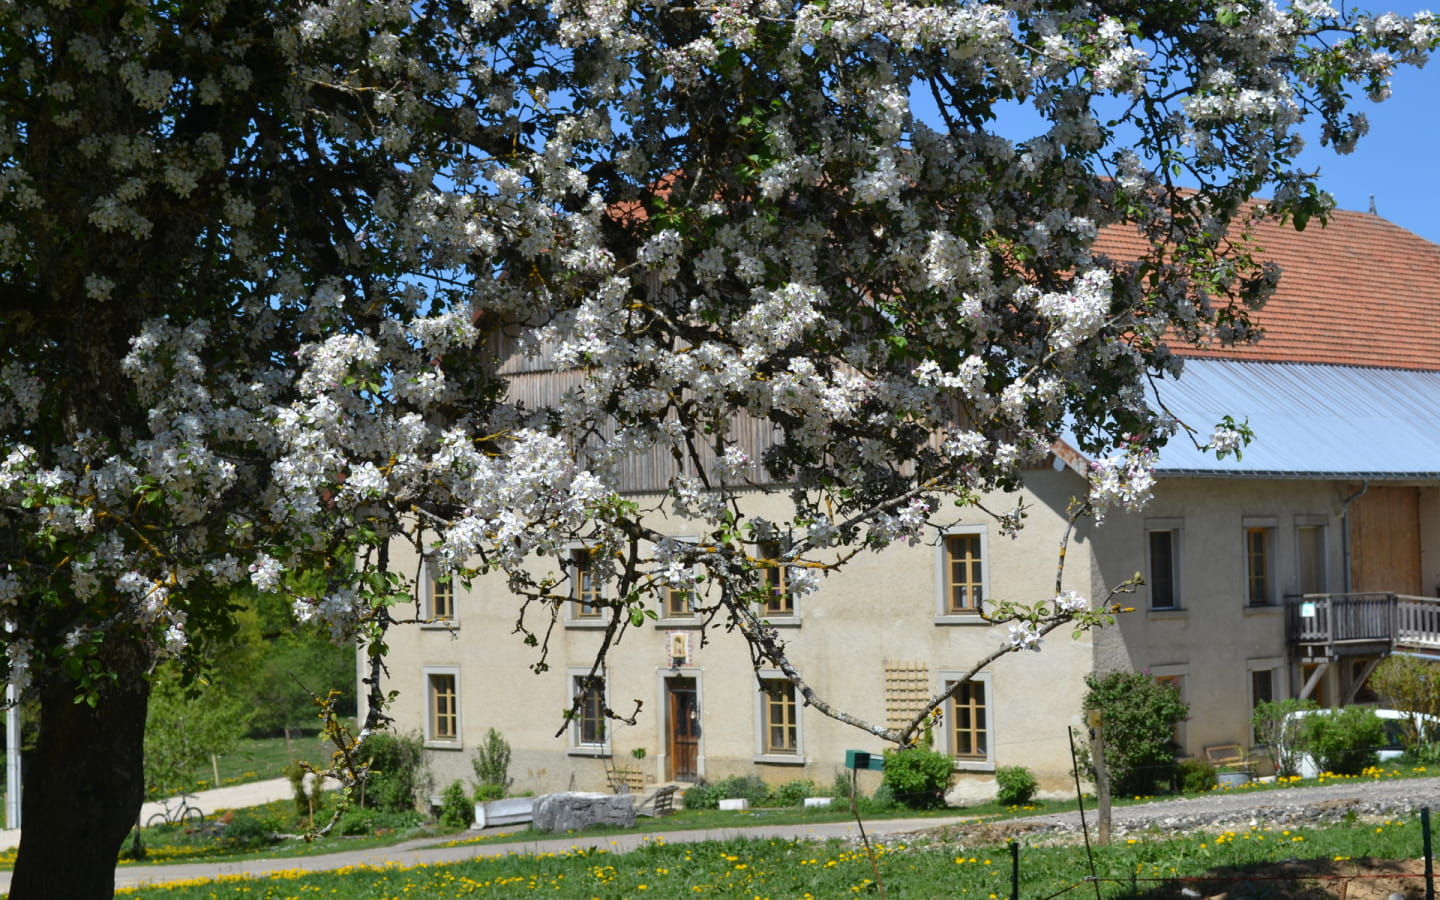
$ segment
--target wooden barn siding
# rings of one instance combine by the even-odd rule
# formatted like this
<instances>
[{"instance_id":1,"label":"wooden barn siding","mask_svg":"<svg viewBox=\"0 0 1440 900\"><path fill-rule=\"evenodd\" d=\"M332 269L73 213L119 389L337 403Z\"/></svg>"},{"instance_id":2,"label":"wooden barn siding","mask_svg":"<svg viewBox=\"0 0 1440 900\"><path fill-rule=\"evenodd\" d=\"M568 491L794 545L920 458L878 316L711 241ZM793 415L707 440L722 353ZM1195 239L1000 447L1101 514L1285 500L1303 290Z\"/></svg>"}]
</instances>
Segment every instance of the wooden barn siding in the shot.
<instances>
[{"instance_id":1,"label":"wooden barn siding","mask_svg":"<svg viewBox=\"0 0 1440 900\"><path fill-rule=\"evenodd\" d=\"M1421 594L1421 569L1419 553L1419 493L1416 487L1372 486L1350 507L1351 591L1360 592L1376 591L1415 595Z\"/></svg>"},{"instance_id":2,"label":"wooden barn siding","mask_svg":"<svg viewBox=\"0 0 1440 900\"><path fill-rule=\"evenodd\" d=\"M692 473L694 468L687 453L683 454L683 469L668 446L654 446L644 452L633 455L622 464L618 473L620 490L628 492L651 492L667 490L672 479L683 473ZM578 390L584 379L584 373L577 370L552 371L530 368L520 372L511 371L508 397L533 410L557 405L567 392ZM779 432L769 421L741 413L732 417L729 436L737 441L754 463L748 474L755 484L769 486L773 483L758 462L764 452L776 443ZM708 471L712 470L716 456L702 434L695 441L701 465ZM606 422L598 440L614 434L613 422Z\"/></svg>"},{"instance_id":3,"label":"wooden barn siding","mask_svg":"<svg viewBox=\"0 0 1440 900\"><path fill-rule=\"evenodd\" d=\"M543 368L543 360L533 359L526 364L508 362L502 371L509 370L509 398L531 409L541 409L558 404L568 392L578 390L584 379L584 372L579 370L551 370ZM668 446L656 446L631 457L623 463L618 474L621 491L642 493L667 490L672 479L684 472L693 474L694 466L682 447L682 461L678 463ZM753 485L764 487L777 486L759 463L765 452L780 442L781 432L772 422L739 411L731 417L729 435L752 460L748 475ZM700 462L707 472L712 471L716 456L702 434L695 440ZM613 423L606 422L597 441L614 434ZM943 437L937 434L930 441L932 448L937 449ZM907 463L901 471L913 472L913 465Z\"/></svg>"}]
</instances>

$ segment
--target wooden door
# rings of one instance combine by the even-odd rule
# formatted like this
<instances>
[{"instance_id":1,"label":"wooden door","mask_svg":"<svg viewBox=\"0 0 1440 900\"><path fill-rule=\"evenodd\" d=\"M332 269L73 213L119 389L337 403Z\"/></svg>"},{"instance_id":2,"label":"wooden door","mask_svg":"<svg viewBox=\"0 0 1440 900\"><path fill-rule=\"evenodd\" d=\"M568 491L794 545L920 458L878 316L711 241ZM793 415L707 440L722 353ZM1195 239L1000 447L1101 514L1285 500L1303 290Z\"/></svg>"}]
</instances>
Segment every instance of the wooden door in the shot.
<instances>
[{"instance_id":1,"label":"wooden door","mask_svg":"<svg viewBox=\"0 0 1440 900\"><path fill-rule=\"evenodd\" d=\"M687 677L666 678L669 779L674 781L691 782L698 780L698 754L700 735L700 716L696 679Z\"/></svg>"}]
</instances>

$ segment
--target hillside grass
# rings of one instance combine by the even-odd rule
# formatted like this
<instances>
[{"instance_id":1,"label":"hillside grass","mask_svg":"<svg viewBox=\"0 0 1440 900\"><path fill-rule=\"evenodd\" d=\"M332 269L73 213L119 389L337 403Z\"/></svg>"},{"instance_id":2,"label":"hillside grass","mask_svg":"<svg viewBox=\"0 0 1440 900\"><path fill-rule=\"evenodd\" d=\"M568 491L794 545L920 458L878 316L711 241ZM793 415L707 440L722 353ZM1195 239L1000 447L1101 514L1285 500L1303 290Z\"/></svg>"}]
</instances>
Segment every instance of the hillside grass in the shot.
<instances>
[{"instance_id":1,"label":"hillside grass","mask_svg":"<svg viewBox=\"0 0 1440 900\"><path fill-rule=\"evenodd\" d=\"M297 761L306 760L319 763L328 758L330 751L315 731L305 733L293 733L288 740L283 736L240 739L233 751L217 758L221 787L269 780L284 777L287 766ZM190 793L207 790L216 787L213 768L208 761L194 770L194 781L185 789Z\"/></svg>"}]
</instances>

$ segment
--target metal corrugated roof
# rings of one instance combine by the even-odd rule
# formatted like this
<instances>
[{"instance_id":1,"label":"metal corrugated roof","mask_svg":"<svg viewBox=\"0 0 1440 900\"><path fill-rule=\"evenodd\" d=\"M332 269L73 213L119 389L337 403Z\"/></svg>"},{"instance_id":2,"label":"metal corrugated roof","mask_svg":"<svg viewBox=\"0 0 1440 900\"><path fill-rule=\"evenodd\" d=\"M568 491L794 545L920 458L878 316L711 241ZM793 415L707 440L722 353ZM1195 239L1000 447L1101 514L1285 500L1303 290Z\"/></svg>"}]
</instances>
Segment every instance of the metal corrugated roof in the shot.
<instances>
[{"instance_id":1,"label":"metal corrugated roof","mask_svg":"<svg viewBox=\"0 0 1440 900\"><path fill-rule=\"evenodd\" d=\"M1179 379L1159 382L1159 397L1176 418L1196 429L1198 440L1207 441L1212 427L1228 414L1237 422L1247 420L1256 437L1238 461L1233 455L1221 460L1197 449L1189 439L1179 434L1160 452L1158 473L1173 475L1188 474L1230 476L1328 477L1345 476L1388 479L1440 477L1440 372L1302 364L1245 362L1213 359L1188 359Z\"/></svg>"}]
</instances>

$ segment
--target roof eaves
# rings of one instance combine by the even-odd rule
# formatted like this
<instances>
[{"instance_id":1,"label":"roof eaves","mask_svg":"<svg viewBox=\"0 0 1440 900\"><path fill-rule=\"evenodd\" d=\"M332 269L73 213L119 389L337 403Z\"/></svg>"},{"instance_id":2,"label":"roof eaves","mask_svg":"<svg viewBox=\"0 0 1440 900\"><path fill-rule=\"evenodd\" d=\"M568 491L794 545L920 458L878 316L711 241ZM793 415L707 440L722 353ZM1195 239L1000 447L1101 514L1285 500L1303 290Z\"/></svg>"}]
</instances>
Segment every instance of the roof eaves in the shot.
<instances>
[{"instance_id":1,"label":"roof eaves","mask_svg":"<svg viewBox=\"0 0 1440 900\"><path fill-rule=\"evenodd\" d=\"M1243 479L1336 480L1401 481L1430 480L1440 480L1440 471L1392 472L1332 471L1238 470L1161 468L1154 473L1158 477L1197 477Z\"/></svg>"}]
</instances>

